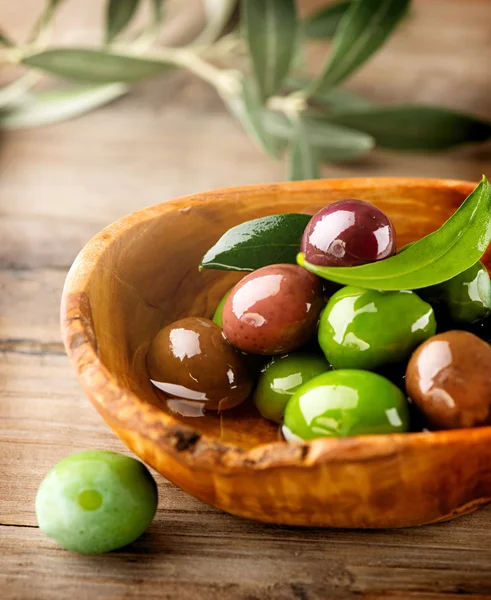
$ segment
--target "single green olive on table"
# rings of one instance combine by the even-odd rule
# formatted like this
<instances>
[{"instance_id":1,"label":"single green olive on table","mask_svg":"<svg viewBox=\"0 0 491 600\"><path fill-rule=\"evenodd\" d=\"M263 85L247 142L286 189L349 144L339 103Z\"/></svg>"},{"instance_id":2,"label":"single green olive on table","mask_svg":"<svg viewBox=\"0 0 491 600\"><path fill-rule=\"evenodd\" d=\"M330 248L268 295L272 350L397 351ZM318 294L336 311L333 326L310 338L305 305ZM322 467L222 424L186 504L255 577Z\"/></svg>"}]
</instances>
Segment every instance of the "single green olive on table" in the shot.
<instances>
[{"instance_id":1,"label":"single green olive on table","mask_svg":"<svg viewBox=\"0 0 491 600\"><path fill-rule=\"evenodd\" d=\"M167 381L161 382L169 393L176 374L189 362L189 356L199 356L201 371L189 371L195 393L210 394L210 371L216 378L212 387L232 396L240 384L232 371L217 366L215 347L227 346L246 355L249 368L252 356L272 356L259 375L250 372L250 382L258 382L247 399L243 393L242 402L253 402L262 417L282 425L286 440L311 439L318 437L407 432L418 427L410 421L408 398L421 409L424 428L437 429L450 422L459 427L484 424L491 409L491 380L485 385L487 373L473 369L467 361L467 376L480 382L480 408L471 420L466 412L476 399L445 406L436 388L445 381L445 393L460 387L452 380L466 376L454 366L454 359L472 348L490 347L471 332L451 337L452 343L437 343L436 332L446 332L457 327L485 335L491 324L491 278L480 261L491 240L491 188L485 176L456 212L437 230L397 252L395 228L387 215L370 203L352 198L331 203L312 216L291 213L266 217L239 224L224 234L202 259L200 269L250 272L225 296L215 310L214 321L222 329L215 345L207 344L205 336L186 340L168 371ZM414 358L427 343L440 361L432 354L435 382ZM159 368L165 379L165 347L159 357L148 355L149 371ZM408 383L404 394L403 369ZM205 406L205 419L207 409L217 409L210 403Z\"/></svg>"},{"instance_id":2,"label":"single green olive on table","mask_svg":"<svg viewBox=\"0 0 491 600\"><path fill-rule=\"evenodd\" d=\"M149 526L155 514L158 500L157 486L148 469L139 461L113 452L94 450L79 453L64 459L51 469L42 482L36 496L36 514L40 529L66 549L83 554L95 554L108 552L125 546L136 540Z\"/></svg>"}]
</instances>

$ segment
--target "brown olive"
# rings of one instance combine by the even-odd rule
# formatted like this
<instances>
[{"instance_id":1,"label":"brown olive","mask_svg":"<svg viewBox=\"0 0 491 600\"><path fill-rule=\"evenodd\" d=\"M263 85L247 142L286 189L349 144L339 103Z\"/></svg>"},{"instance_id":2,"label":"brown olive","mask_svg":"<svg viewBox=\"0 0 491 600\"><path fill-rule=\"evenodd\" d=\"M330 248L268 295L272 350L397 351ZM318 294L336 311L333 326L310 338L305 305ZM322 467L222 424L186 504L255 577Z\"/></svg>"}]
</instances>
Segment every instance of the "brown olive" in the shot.
<instances>
[{"instance_id":1,"label":"brown olive","mask_svg":"<svg viewBox=\"0 0 491 600\"><path fill-rule=\"evenodd\" d=\"M423 414L431 428L444 429L462 428L485 424L489 422L491 407L491 349L488 344L473 334L463 331L449 331L430 338L418 347L409 361L406 374L406 387L408 394Z\"/></svg>"},{"instance_id":2,"label":"brown olive","mask_svg":"<svg viewBox=\"0 0 491 600\"><path fill-rule=\"evenodd\" d=\"M308 341L315 333L320 312L324 306L322 295L322 287L319 279L301 267L289 264L278 264L261 268L242 279L233 289L224 306L222 317L224 333L231 344L245 352L255 354L277 354L286 353L298 348Z\"/></svg>"},{"instance_id":3,"label":"brown olive","mask_svg":"<svg viewBox=\"0 0 491 600\"><path fill-rule=\"evenodd\" d=\"M153 340L147 358L147 366L152 383L169 395L203 403L204 408L222 411L236 406L246 399L253 386L243 356L228 343L219 327L209 319L197 317L188 317L175 322L163 328Z\"/></svg>"}]
</instances>

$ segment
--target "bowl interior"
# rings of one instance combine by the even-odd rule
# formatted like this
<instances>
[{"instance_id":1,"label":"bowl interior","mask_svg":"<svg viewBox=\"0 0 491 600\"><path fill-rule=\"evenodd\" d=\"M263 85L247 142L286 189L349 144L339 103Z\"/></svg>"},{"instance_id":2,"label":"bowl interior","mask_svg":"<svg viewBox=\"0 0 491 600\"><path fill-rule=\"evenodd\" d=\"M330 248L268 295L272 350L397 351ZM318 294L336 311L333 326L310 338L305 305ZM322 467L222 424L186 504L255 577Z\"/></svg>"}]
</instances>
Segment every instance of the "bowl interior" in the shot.
<instances>
[{"instance_id":1,"label":"bowl interior","mask_svg":"<svg viewBox=\"0 0 491 600\"><path fill-rule=\"evenodd\" d=\"M91 310L97 351L101 360L122 386L137 395L142 402L151 404L169 413L165 396L150 384L145 364L148 347L153 337L161 327L184 316L212 316L220 297L243 275L216 271L198 272L198 265L202 256L228 228L250 219L285 212L310 212L339 199L354 197L374 203L389 215L396 227L398 248L438 228L456 209L474 187L471 183L434 180L388 179L354 179L257 186L198 195L160 205L131 215L101 233L92 247L109 242L104 250L94 258L86 292ZM209 418L172 415L201 433L244 448L280 439L277 426L261 418L249 400L236 410Z\"/></svg>"}]
</instances>

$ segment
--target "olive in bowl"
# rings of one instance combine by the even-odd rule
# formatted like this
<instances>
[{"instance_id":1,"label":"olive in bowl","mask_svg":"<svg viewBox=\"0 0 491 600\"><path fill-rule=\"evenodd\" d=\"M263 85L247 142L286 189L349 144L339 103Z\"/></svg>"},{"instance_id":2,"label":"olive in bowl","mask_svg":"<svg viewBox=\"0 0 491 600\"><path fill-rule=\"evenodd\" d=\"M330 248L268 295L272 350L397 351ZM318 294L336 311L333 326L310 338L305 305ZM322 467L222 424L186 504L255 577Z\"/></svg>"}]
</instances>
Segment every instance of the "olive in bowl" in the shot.
<instances>
[{"instance_id":1,"label":"olive in bowl","mask_svg":"<svg viewBox=\"0 0 491 600\"><path fill-rule=\"evenodd\" d=\"M418 347L408 363L406 378L406 390L431 427L438 429L449 429L470 427L491 423L491 346L470 332L455 330L436 335Z\"/></svg>"},{"instance_id":2,"label":"olive in bowl","mask_svg":"<svg viewBox=\"0 0 491 600\"><path fill-rule=\"evenodd\" d=\"M480 261L453 278L437 285L421 289L417 293L433 307L439 326L458 328L480 322L491 314L491 282L490 277L484 265Z\"/></svg>"},{"instance_id":3,"label":"olive in bowl","mask_svg":"<svg viewBox=\"0 0 491 600\"><path fill-rule=\"evenodd\" d=\"M247 353L272 355L286 353L301 347L315 334L320 313L324 305L321 282L318 278L299 266L288 264L277 264L261 268L243 278L233 289L224 306L222 316L223 330L227 338L233 346Z\"/></svg>"},{"instance_id":4,"label":"olive in bowl","mask_svg":"<svg viewBox=\"0 0 491 600\"><path fill-rule=\"evenodd\" d=\"M389 217L377 207L370 203L355 199L348 199L335 202L319 210L312 218L306 228L301 241L301 250L309 263L322 266L357 266L387 258L395 253L395 229Z\"/></svg>"},{"instance_id":5,"label":"olive in bowl","mask_svg":"<svg viewBox=\"0 0 491 600\"><path fill-rule=\"evenodd\" d=\"M283 431L287 440L306 440L321 437L341 437L368 434L400 433L409 430L409 412L406 398L400 389L384 377L368 371L349 369L343 369L322 374L312 379L298 389L286 406Z\"/></svg>"},{"instance_id":6,"label":"olive in bowl","mask_svg":"<svg viewBox=\"0 0 491 600\"><path fill-rule=\"evenodd\" d=\"M188 317L175 322L163 328L153 340L147 358L147 366L152 383L161 390L172 396L205 403L203 408L222 411L238 405L246 399L252 388L252 383L247 366L241 353L231 346L223 336L221 329L209 319L197 317Z\"/></svg>"},{"instance_id":7,"label":"olive in bowl","mask_svg":"<svg viewBox=\"0 0 491 600\"><path fill-rule=\"evenodd\" d=\"M335 369L359 369L376 370L390 364L405 362L418 345L436 333L436 323L432 307L413 292L406 291L383 292L346 286L332 296L321 316L318 335L320 345L327 359Z\"/></svg>"},{"instance_id":8,"label":"olive in bowl","mask_svg":"<svg viewBox=\"0 0 491 600\"><path fill-rule=\"evenodd\" d=\"M263 417L278 423L282 422L286 404L300 386L315 377L331 369L329 364L322 355L309 352L295 352L288 355L276 357L263 368L254 395L254 403Z\"/></svg>"}]
</instances>

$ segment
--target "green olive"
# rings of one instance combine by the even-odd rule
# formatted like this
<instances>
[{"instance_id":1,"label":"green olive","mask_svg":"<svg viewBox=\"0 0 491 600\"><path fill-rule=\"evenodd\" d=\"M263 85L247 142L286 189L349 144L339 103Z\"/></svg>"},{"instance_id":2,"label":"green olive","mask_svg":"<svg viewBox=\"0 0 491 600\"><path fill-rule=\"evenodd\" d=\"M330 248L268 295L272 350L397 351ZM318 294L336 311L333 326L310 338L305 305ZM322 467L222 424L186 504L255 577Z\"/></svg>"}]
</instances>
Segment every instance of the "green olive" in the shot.
<instances>
[{"instance_id":1,"label":"green olive","mask_svg":"<svg viewBox=\"0 0 491 600\"><path fill-rule=\"evenodd\" d=\"M418 345L436 333L436 323L432 307L411 291L394 291L384 292L347 286L333 295L328 303L320 321L319 330L319 343L327 359L334 369L358 369L377 370L388 364L405 362Z\"/></svg>"},{"instance_id":2,"label":"green olive","mask_svg":"<svg viewBox=\"0 0 491 600\"><path fill-rule=\"evenodd\" d=\"M409 412L406 397L400 389L384 377L369 371L347 369L327 372L314 378L298 389L286 406L283 430L286 439L290 441L299 439L308 440L320 437L340 437L370 434L383 434L404 432L409 430Z\"/></svg>"},{"instance_id":3,"label":"green olive","mask_svg":"<svg viewBox=\"0 0 491 600\"><path fill-rule=\"evenodd\" d=\"M286 404L291 397L299 387L314 377L331 369L329 364L322 355L298 352L287 355L276 357L264 367L257 385L254 396L254 402L262 416L278 423L282 422Z\"/></svg>"},{"instance_id":4,"label":"green olive","mask_svg":"<svg viewBox=\"0 0 491 600\"><path fill-rule=\"evenodd\" d=\"M415 292L434 307L438 323L448 329L454 327L474 323L487 317L491 312L491 280L485 267L480 261L476 264L446 282L420 290Z\"/></svg>"},{"instance_id":5,"label":"green olive","mask_svg":"<svg viewBox=\"0 0 491 600\"><path fill-rule=\"evenodd\" d=\"M230 288L225 294L222 298L217 306L212 319L221 329L222 327L222 315L224 306L227 299L231 292L232 292L233 288Z\"/></svg>"},{"instance_id":6,"label":"green olive","mask_svg":"<svg viewBox=\"0 0 491 600\"><path fill-rule=\"evenodd\" d=\"M158 500L157 487L148 469L140 461L110 451L84 451L62 460L46 475L39 488L36 497L36 513L40 529L66 549L85 554L93 554L107 552L123 547L137 539L146 529L155 515Z\"/></svg>"}]
</instances>

